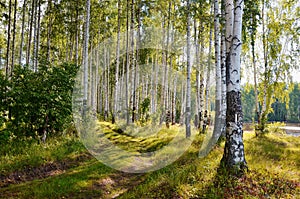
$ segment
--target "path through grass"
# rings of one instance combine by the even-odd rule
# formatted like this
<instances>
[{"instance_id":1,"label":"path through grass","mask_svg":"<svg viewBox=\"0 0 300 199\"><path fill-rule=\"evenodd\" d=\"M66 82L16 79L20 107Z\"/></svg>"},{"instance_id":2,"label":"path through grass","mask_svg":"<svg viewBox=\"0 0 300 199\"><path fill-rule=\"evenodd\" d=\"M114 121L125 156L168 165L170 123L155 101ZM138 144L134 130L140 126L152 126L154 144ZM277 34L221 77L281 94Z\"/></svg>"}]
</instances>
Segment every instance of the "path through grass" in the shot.
<instances>
[{"instance_id":1,"label":"path through grass","mask_svg":"<svg viewBox=\"0 0 300 199\"><path fill-rule=\"evenodd\" d=\"M225 173L219 175L217 171L219 163L223 153L223 144L215 147L208 156L202 159L198 159L198 151L205 135L198 135L190 148L174 163L160 170L143 174L128 174L111 169L90 156L78 139L65 137L58 140L50 140L46 145L15 143L9 146L5 146L0 149L0 198L123 198L300 198L300 139L279 134L269 134L262 138L255 138L254 133L245 133L245 151L250 171L240 179L229 178ZM163 130L158 137L148 136L138 138L126 134L110 124L102 124L107 126L105 135L126 149L130 143L131 150L143 151L154 150L167 144L174 135L167 130Z\"/></svg>"}]
</instances>

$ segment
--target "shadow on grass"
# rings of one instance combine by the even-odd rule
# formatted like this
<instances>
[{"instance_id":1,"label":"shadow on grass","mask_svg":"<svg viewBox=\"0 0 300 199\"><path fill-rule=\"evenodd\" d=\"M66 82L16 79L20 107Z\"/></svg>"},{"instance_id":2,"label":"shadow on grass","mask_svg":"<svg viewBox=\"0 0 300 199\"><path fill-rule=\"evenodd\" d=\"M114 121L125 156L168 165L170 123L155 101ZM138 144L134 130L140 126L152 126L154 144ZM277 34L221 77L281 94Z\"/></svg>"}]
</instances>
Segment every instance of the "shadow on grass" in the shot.
<instances>
[{"instance_id":1,"label":"shadow on grass","mask_svg":"<svg viewBox=\"0 0 300 199\"><path fill-rule=\"evenodd\" d=\"M97 160L93 159L86 162L80 166L69 170L67 172L54 176L43 179L27 182L17 185L10 185L9 187L5 188L0 191L0 198L8 198L12 197L23 198L58 198L65 197L69 195L73 195L75 196L84 192L88 195L90 194L94 194L98 195L101 194L101 190L94 189L88 189L92 184L92 180L94 180L106 176L113 170L100 163Z\"/></svg>"},{"instance_id":2,"label":"shadow on grass","mask_svg":"<svg viewBox=\"0 0 300 199\"><path fill-rule=\"evenodd\" d=\"M228 172L224 171L217 173L207 187L197 194L197 198L206 198L223 199L246 198L294 198L299 196L299 190L300 186L299 182L289 180L280 178L273 174L267 172L263 173L253 170L246 173L238 178L236 177L230 176Z\"/></svg>"},{"instance_id":3,"label":"shadow on grass","mask_svg":"<svg viewBox=\"0 0 300 199\"><path fill-rule=\"evenodd\" d=\"M249 140L245 144L245 153L252 159L248 159L254 164L261 164L278 165L280 168L289 170L293 168L299 171L300 163L300 156L298 155L300 151L300 139L292 137L285 136L273 134L269 134L264 136L259 137L255 137Z\"/></svg>"}]
</instances>

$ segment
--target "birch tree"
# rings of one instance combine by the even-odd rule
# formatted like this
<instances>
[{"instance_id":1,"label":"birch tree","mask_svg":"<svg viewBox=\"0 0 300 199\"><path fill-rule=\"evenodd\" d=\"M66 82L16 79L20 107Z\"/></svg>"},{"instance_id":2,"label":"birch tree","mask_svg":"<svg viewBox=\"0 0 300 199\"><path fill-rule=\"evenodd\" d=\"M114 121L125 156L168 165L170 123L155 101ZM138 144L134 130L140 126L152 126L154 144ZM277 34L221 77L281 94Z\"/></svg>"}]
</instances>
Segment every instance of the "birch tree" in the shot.
<instances>
[{"instance_id":1,"label":"birch tree","mask_svg":"<svg viewBox=\"0 0 300 199\"><path fill-rule=\"evenodd\" d=\"M11 74L12 74L14 67L15 61L14 63L15 59L15 49L16 51L15 47L16 33L17 32L16 29L17 8L17 0L15 0L14 5L14 10L13 25L13 31L12 46L11 64Z\"/></svg>"},{"instance_id":2,"label":"birch tree","mask_svg":"<svg viewBox=\"0 0 300 199\"><path fill-rule=\"evenodd\" d=\"M191 71L190 52L190 4L189 0L187 0L187 77L186 102L186 119L185 123L186 127L186 136L188 139L191 135L191 129L190 125L191 115Z\"/></svg>"},{"instance_id":3,"label":"birch tree","mask_svg":"<svg viewBox=\"0 0 300 199\"><path fill-rule=\"evenodd\" d=\"M86 0L86 15L85 22L84 41L84 45L83 64L83 114L84 118L87 110L88 91L88 67L89 69L88 60L88 53L89 35L90 16L90 0Z\"/></svg>"},{"instance_id":4,"label":"birch tree","mask_svg":"<svg viewBox=\"0 0 300 199\"><path fill-rule=\"evenodd\" d=\"M213 29L212 24L210 21L209 24L210 29L209 36L209 48L207 64L207 71L206 84L205 93L206 97L205 104L205 110L207 113L210 109L210 84L211 66L211 60L212 46L213 38L212 40L213 33ZM214 15L213 14L213 3L211 3L210 16ZM206 129L203 129L203 133L205 130Z\"/></svg>"},{"instance_id":5,"label":"birch tree","mask_svg":"<svg viewBox=\"0 0 300 199\"><path fill-rule=\"evenodd\" d=\"M226 130L226 140L225 144L224 153L221 161L221 165L233 172L233 174L239 174L243 172L247 167L244 151L243 136L243 117L241 101L241 88L240 81L241 61L242 39L241 35L242 33L242 21L244 2L243 0L238 0L234 2L231 0L225 0L226 12L226 37L231 38L229 48L230 48L230 52L227 58L226 68L227 72L227 93ZM230 31L232 34L230 35Z\"/></svg>"},{"instance_id":6,"label":"birch tree","mask_svg":"<svg viewBox=\"0 0 300 199\"><path fill-rule=\"evenodd\" d=\"M11 12L12 12L11 10L12 4L11 0L9 0L9 8L8 23L7 38L7 42L6 57L6 77L8 78L10 75L10 66L9 62L10 52L10 45L11 29Z\"/></svg>"},{"instance_id":7,"label":"birch tree","mask_svg":"<svg viewBox=\"0 0 300 199\"><path fill-rule=\"evenodd\" d=\"M22 22L21 35L21 39L19 53L19 65L23 64L22 63L22 56L24 41L25 24L25 18L26 6L26 2L28 1L24 0L22 8Z\"/></svg>"},{"instance_id":8,"label":"birch tree","mask_svg":"<svg viewBox=\"0 0 300 199\"><path fill-rule=\"evenodd\" d=\"M117 117L117 107L119 96L118 97L119 87L119 68L120 60L119 56L120 52L120 28L121 8L121 2L122 1L118 0L118 17L117 34L117 39L116 56L116 63L115 80L115 85L114 102L114 116L112 117Z\"/></svg>"},{"instance_id":9,"label":"birch tree","mask_svg":"<svg viewBox=\"0 0 300 199\"><path fill-rule=\"evenodd\" d=\"M29 29L27 37L27 41L26 56L26 65L29 65L30 61L31 48L32 32L33 27L34 15L35 1L32 1L31 6L31 7L28 18L30 18L30 20L28 20L29 25Z\"/></svg>"},{"instance_id":10,"label":"birch tree","mask_svg":"<svg viewBox=\"0 0 300 199\"><path fill-rule=\"evenodd\" d=\"M221 61L221 105L220 112L221 122L222 126L221 127L222 134L225 138L226 128L226 111L227 107L226 96L226 39L225 32L226 32L224 20L222 20L221 26L222 24L221 37ZM221 15L223 19L224 19L225 15L225 0L221 0Z\"/></svg>"},{"instance_id":11,"label":"birch tree","mask_svg":"<svg viewBox=\"0 0 300 199\"><path fill-rule=\"evenodd\" d=\"M221 106L222 101L221 94L221 76L220 47L220 34L219 15L219 2L218 0L214 0L214 23L215 51L215 61L216 81L216 90L215 107L216 105L215 112L215 120L213 134L213 139L218 139L221 133L223 124L222 125L221 110L222 104Z\"/></svg>"}]
</instances>

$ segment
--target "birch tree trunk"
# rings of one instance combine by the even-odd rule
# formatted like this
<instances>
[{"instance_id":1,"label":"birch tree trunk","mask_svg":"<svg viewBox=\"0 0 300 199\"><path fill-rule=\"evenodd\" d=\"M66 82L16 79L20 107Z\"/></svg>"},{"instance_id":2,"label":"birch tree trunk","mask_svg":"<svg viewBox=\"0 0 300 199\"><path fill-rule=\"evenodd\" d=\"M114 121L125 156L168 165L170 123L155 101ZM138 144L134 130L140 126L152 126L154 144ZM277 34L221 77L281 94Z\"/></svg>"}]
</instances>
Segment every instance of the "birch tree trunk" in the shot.
<instances>
[{"instance_id":1,"label":"birch tree trunk","mask_svg":"<svg viewBox=\"0 0 300 199\"><path fill-rule=\"evenodd\" d=\"M19 65L23 64L22 63L22 55L24 42L24 38L25 22L25 18L26 6L26 2L28 1L24 0L22 10L22 22L21 35L21 39L19 53Z\"/></svg>"},{"instance_id":2,"label":"birch tree trunk","mask_svg":"<svg viewBox=\"0 0 300 199\"><path fill-rule=\"evenodd\" d=\"M79 30L79 14L78 1L76 1L76 6L77 4L76 9L76 34L75 38L76 36L75 41L76 39L75 44L75 62L77 66L79 61L79 59L78 61L79 57L79 33L80 35Z\"/></svg>"},{"instance_id":3,"label":"birch tree trunk","mask_svg":"<svg viewBox=\"0 0 300 199\"><path fill-rule=\"evenodd\" d=\"M227 107L226 98L226 38L225 34L226 30L225 27L225 23L222 23L221 38L221 116L222 126L223 124L221 131L222 136L225 137L226 131L226 111ZM221 0L221 4L222 8L221 7L222 12L222 16L225 17L225 0Z\"/></svg>"},{"instance_id":4,"label":"birch tree trunk","mask_svg":"<svg viewBox=\"0 0 300 199\"><path fill-rule=\"evenodd\" d=\"M200 89L199 93L200 97L199 101L200 103L199 122L199 130L201 130L200 128L201 128L203 121L203 117L204 99L204 71L203 60L203 56L205 45L204 47L203 30L203 22L201 22L201 25L199 29L199 33L200 47L200 81Z\"/></svg>"},{"instance_id":5,"label":"birch tree trunk","mask_svg":"<svg viewBox=\"0 0 300 199\"><path fill-rule=\"evenodd\" d=\"M39 0L38 5L38 14L37 18L38 16L37 21L37 31L36 46L36 50L35 57L36 55L35 62L35 66L37 71L38 63L39 48L40 38L40 27L41 11L41 3Z\"/></svg>"},{"instance_id":6,"label":"birch tree trunk","mask_svg":"<svg viewBox=\"0 0 300 199\"><path fill-rule=\"evenodd\" d=\"M116 56L116 63L115 80L115 85L114 102L114 110L113 117L117 117L118 106L118 102L119 96L118 97L119 87L119 70L120 60L119 56L120 52L120 24L121 6L121 2L122 1L118 0L118 19L117 35L117 39Z\"/></svg>"},{"instance_id":7,"label":"birch tree trunk","mask_svg":"<svg viewBox=\"0 0 300 199\"><path fill-rule=\"evenodd\" d=\"M258 123L258 128L260 132L257 132L256 135L258 135L264 132L265 130L265 125L267 118L266 110L267 108L267 94L268 96L267 89L269 80L268 79L268 57L267 52L268 54L267 43L266 33L265 14L265 0L262 0L262 12L261 10L262 16L262 26L263 52L264 70L263 89L263 99L261 112L259 116Z\"/></svg>"},{"instance_id":8,"label":"birch tree trunk","mask_svg":"<svg viewBox=\"0 0 300 199\"><path fill-rule=\"evenodd\" d=\"M36 65L35 65L37 57L36 53L37 45L37 9L39 2L39 0L38 0L35 2L34 9L34 19L33 23L34 29L33 46L33 55L32 59L33 69L36 73L37 70Z\"/></svg>"},{"instance_id":9,"label":"birch tree trunk","mask_svg":"<svg viewBox=\"0 0 300 199\"><path fill-rule=\"evenodd\" d=\"M168 55L169 49L170 31L170 26L171 14L172 2L171 0L169 1L168 10L167 27L166 48L165 56L164 75L164 105L165 109L163 110L165 113L166 116L168 114L170 110L169 109L169 101L168 97L169 83L169 69L168 64L169 64L168 60L169 54ZM166 117L166 124L168 123L167 120L169 121L169 118ZM169 124L168 125L169 127Z\"/></svg>"},{"instance_id":10,"label":"birch tree trunk","mask_svg":"<svg viewBox=\"0 0 300 199\"><path fill-rule=\"evenodd\" d=\"M129 101L129 66L130 62L129 47L129 0L127 0L127 4L126 8L127 10L126 27L126 73L125 94L125 98L126 116L126 123L129 124L130 122L130 118Z\"/></svg>"},{"instance_id":11,"label":"birch tree trunk","mask_svg":"<svg viewBox=\"0 0 300 199\"><path fill-rule=\"evenodd\" d=\"M88 91L88 65L89 67L88 60L88 54L89 38L89 34L90 16L90 0L86 0L86 17L85 22L84 41L84 45L83 64L83 73L84 71L83 78L83 115L85 118L87 109Z\"/></svg>"},{"instance_id":12,"label":"birch tree trunk","mask_svg":"<svg viewBox=\"0 0 300 199\"><path fill-rule=\"evenodd\" d=\"M187 0L187 81L186 100L186 119L185 123L186 127L186 138L189 138L191 135L191 129L190 125L191 115L191 72L190 53L190 4L189 0Z\"/></svg>"},{"instance_id":13,"label":"birch tree trunk","mask_svg":"<svg viewBox=\"0 0 300 199\"><path fill-rule=\"evenodd\" d=\"M227 74L227 98L226 127L226 139L223 157L222 156L221 164L230 170L232 173L237 175L243 173L247 167L247 164L245 159L243 139L243 117L241 101L241 90L240 81L241 61L242 39L242 21L244 2L243 0L236 0L234 6L232 0L226 0L226 11L232 12L234 10L233 20L234 22L233 27L233 31L230 48L230 59L227 59L227 68L226 66ZM226 32L227 28L231 28L231 21L226 21Z\"/></svg>"},{"instance_id":14,"label":"birch tree trunk","mask_svg":"<svg viewBox=\"0 0 300 199\"><path fill-rule=\"evenodd\" d=\"M165 76L167 64L166 61L165 51L164 49L166 48L165 43L165 16L163 16L162 25L161 23L162 29L162 49L163 47L162 54L162 65L164 68L164 70L162 70L161 91L160 107L161 113L159 124L161 125L165 119L165 90L166 76Z\"/></svg>"},{"instance_id":15,"label":"birch tree trunk","mask_svg":"<svg viewBox=\"0 0 300 199\"><path fill-rule=\"evenodd\" d=\"M11 10L12 5L11 0L9 0L9 10L8 23L7 38L7 42L6 57L6 77L9 78L10 74L10 65L9 61L10 55L10 40L11 34L10 36L11 30L11 16L12 8Z\"/></svg>"},{"instance_id":16,"label":"birch tree trunk","mask_svg":"<svg viewBox=\"0 0 300 199\"><path fill-rule=\"evenodd\" d=\"M28 66L30 62L31 46L32 32L33 26L34 12L35 2L36 1L32 0L31 9L29 13L31 13L30 16L29 27L29 31L27 41L26 59L26 65Z\"/></svg>"},{"instance_id":17,"label":"birch tree trunk","mask_svg":"<svg viewBox=\"0 0 300 199\"><path fill-rule=\"evenodd\" d=\"M213 32L212 23L210 23L210 27L209 40L209 47L208 58L207 65L208 63L207 70L207 74L206 85L206 89L205 93L206 95L206 100L205 109L208 113L210 109L210 81L211 65L211 57L212 49L212 34ZM211 7L210 16L214 15L213 14L213 3L211 3ZM203 132L205 131L203 128Z\"/></svg>"},{"instance_id":18,"label":"birch tree trunk","mask_svg":"<svg viewBox=\"0 0 300 199\"><path fill-rule=\"evenodd\" d=\"M47 32L47 60L50 64L51 57L51 53L50 55L51 49L51 39L52 23L52 0L48 0L48 8L49 12L48 17Z\"/></svg>"},{"instance_id":19,"label":"birch tree trunk","mask_svg":"<svg viewBox=\"0 0 300 199\"><path fill-rule=\"evenodd\" d=\"M214 26L215 46L215 61L216 81L216 85L215 112L215 120L213 134L213 140L216 141L219 137L221 133L223 125L222 123L221 112L221 76L220 49L220 34L219 15L219 2L218 0L214 0Z\"/></svg>"},{"instance_id":20,"label":"birch tree trunk","mask_svg":"<svg viewBox=\"0 0 300 199\"><path fill-rule=\"evenodd\" d=\"M177 86L177 81L178 75L179 74L175 73L174 86L173 90L172 103L172 117L171 115L172 119L170 120L172 120L172 124L173 126L176 122L176 102Z\"/></svg>"},{"instance_id":21,"label":"birch tree trunk","mask_svg":"<svg viewBox=\"0 0 300 199\"><path fill-rule=\"evenodd\" d=\"M200 63L199 56L199 43L197 33L197 22L195 17L194 19L194 41L196 49L196 72L197 70L196 75L196 110L195 121L194 123L196 128L199 128L200 124L199 126L200 119L199 115L200 111L200 72L199 61Z\"/></svg>"},{"instance_id":22,"label":"birch tree trunk","mask_svg":"<svg viewBox=\"0 0 300 199\"><path fill-rule=\"evenodd\" d=\"M254 80L254 84L255 102L255 110L256 116L258 120L258 124L260 124L260 112L259 107L258 94L257 77L256 59L255 58L255 31L253 30L252 34L251 35L251 41L252 59L252 63L254 72L253 76ZM258 132L256 127L255 130L256 136L258 136ZM255 29L254 28L252 25L252 29ZM252 19L252 24L253 22L253 17Z\"/></svg>"},{"instance_id":23,"label":"birch tree trunk","mask_svg":"<svg viewBox=\"0 0 300 199\"><path fill-rule=\"evenodd\" d=\"M17 9L17 0L15 0L14 5L14 10L13 25L13 33L12 46L11 61L11 70L10 72L12 76L12 74L14 69L15 61L15 46L16 30L16 19L17 15L16 17Z\"/></svg>"}]
</instances>

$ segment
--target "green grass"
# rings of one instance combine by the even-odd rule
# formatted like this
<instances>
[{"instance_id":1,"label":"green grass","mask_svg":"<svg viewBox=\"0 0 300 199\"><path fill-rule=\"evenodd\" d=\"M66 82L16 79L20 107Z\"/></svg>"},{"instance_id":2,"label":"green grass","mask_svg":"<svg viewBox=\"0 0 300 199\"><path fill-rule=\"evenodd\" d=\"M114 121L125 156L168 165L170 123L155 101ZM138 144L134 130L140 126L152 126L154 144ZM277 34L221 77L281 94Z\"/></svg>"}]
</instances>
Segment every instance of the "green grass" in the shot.
<instances>
[{"instance_id":1,"label":"green grass","mask_svg":"<svg viewBox=\"0 0 300 199\"><path fill-rule=\"evenodd\" d=\"M143 174L128 174L114 170L104 165L93 158L75 160L79 155L88 153L81 143L76 139L67 137L49 141L46 145L40 145L36 143L16 143L1 148L0 167L1 174L6 174L29 167L42 167L50 162L61 161L81 162L65 170L59 170L54 174L41 179L36 179L18 184L12 184L7 187L0 188L0 198L110 198L114 197L125 198L269 198L300 198L300 138L292 137L277 133L271 133L259 138L255 137L254 133L244 133L246 159L250 170L240 179L228 176L224 170L221 174L218 169L223 152L224 143L216 147L203 159L198 158L198 153L205 135L198 135L189 149L177 160L172 164L156 171ZM107 137L125 150L140 152L146 152L160 149L172 140L179 127L173 127L169 129L163 129L156 135L146 134L140 137L135 132L128 129L120 131L117 126L107 123L100 123L102 129Z\"/></svg>"},{"instance_id":2,"label":"green grass","mask_svg":"<svg viewBox=\"0 0 300 199\"><path fill-rule=\"evenodd\" d=\"M68 158L71 158L81 153L86 152L86 150L79 140L75 138L66 136L67 137L55 138L49 139L46 144L40 144L37 142L32 140L24 141L19 141L11 142L0 147L0 174L4 175L13 171L20 170L30 166L31 167L35 167L50 162L57 161Z\"/></svg>"},{"instance_id":3,"label":"green grass","mask_svg":"<svg viewBox=\"0 0 300 199\"><path fill-rule=\"evenodd\" d=\"M168 129L164 128L158 129L158 132L155 132L155 134L145 134L143 130L146 128L141 128L140 131L136 132L133 127L129 127L122 129L118 126L107 122L100 122L99 125L106 137L116 145L125 150L137 152L141 153L157 151L170 142L179 132L179 128L174 126Z\"/></svg>"}]
</instances>

